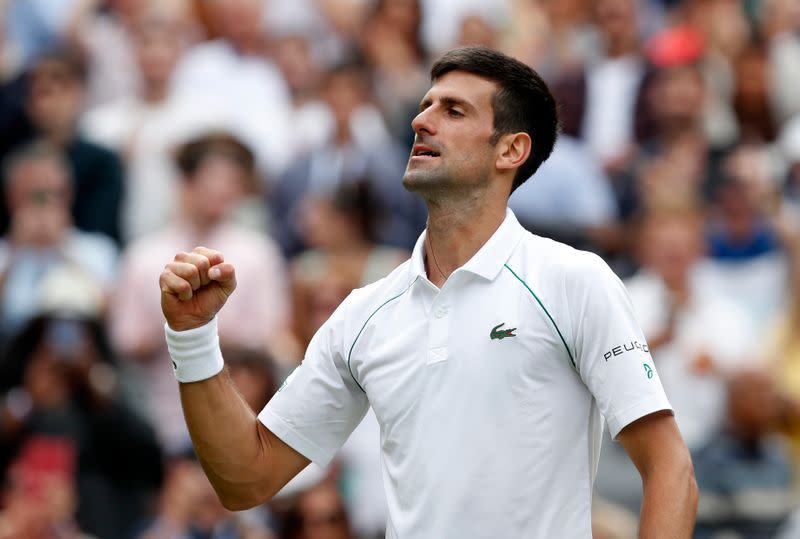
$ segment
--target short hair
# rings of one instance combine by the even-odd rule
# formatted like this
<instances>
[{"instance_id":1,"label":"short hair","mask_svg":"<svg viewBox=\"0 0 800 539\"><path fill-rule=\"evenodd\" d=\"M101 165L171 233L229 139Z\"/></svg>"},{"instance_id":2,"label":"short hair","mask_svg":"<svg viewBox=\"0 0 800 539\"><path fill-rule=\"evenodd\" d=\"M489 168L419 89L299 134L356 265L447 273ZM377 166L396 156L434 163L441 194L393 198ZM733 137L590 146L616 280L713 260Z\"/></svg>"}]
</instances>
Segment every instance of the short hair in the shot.
<instances>
[{"instance_id":1,"label":"short hair","mask_svg":"<svg viewBox=\"0 0 800 539\"><path fill-rule=\"evenodd\" d=\"M220 131L205 134L187 142L179 147L175 153L175 163L185 178L191 178L198 170L207 158L213 156L223 157L241 168L245 175L249 185L255 181L256 173L256 163L254 153L243 142L228 132Z\"/></svg>"},{"instance_id":2,"label":"short hair","mask_svg":"<svg viewBox=\"0 0 800 539\"><path fill-rule=\"evenodd\" d=\"M10 187L11 176L19 166L25 163L43 161L49 161L54 163L61 169L65 176L69 187L72 188L71 177L71 167L64 154L54 146L42 140L35 140L16 148L6 156L2 163L2 184L4 191Z\"/></svg>"},{"instance_id":3,"label":"short hair","mask_svg":"<svg viewBox=\"0 0 800 539\"><path fill-rule=\"evenodd\" d=\"M494 130L492 144L496 143L502 135L519 132L526 132L532 139L531 155L517 170L512 187L512 192L529 178L550 155L557 139L559 126L557 104L549 88L539 74L527 65L498 51L482 46L470 46L451 50L443 55L432 67L430 72L432 83L451 71L464 71L495 82L499 86L492 99Z\"/></svg>"},{"instance_id":4,"label":"short hair","mask_svg":"<svg viewBox=\"0 0 800 539\"><path fill-rule=\"evenodd\" d=\"M63 67L65 72L72 80L82 84L86 84L88 80L89 72L88 62L84 53L75 47L65 46L58 47L49 49L36 57L34 62L28 73L28 77L33 74L44 64L57 64Z\"/></svg>"}]
</instances>

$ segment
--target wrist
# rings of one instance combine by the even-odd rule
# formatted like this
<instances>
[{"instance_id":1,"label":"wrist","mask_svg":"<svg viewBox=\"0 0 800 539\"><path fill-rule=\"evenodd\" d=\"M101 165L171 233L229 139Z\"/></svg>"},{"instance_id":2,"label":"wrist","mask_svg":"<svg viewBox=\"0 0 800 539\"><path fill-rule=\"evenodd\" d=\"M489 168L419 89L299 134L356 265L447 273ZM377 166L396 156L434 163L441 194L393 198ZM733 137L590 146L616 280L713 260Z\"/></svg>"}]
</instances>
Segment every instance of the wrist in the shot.
<instances>
[{"instance_id":1,"label":"wrist","mask_svg":"<svg viewBox=\"0 0 800 539\"><path fill-rule=\"evenodd\" d=\"M165 323L165 335L176 379L180 382L185 383L200 381L213 377L223 369L224 363L220 349L217 328L217 322L216 317L204 325L181 331L175 330Z\"/></svg>"}]
</instances>

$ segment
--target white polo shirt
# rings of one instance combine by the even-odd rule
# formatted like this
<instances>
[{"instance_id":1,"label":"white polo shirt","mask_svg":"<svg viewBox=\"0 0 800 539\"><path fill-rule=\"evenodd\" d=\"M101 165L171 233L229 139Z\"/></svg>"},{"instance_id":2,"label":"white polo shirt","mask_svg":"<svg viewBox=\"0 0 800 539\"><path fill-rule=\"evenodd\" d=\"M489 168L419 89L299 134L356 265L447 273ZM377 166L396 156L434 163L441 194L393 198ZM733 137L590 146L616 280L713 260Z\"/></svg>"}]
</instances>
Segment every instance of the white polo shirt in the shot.
<instances>
[{"instance_id":1,"label":"white polo shirt","mask_svg":"<svg viewBox=\"0 0 800 539\"><path fill-rule=\"evenodd\" d=\"M259 415L259 419L286 443L319 465L326 466L371 405L380 424L383 473L389 511L387 538L591 538L591 497L605 416L613 436L636 418L670 408L622 283L599 257L526 232L509 209L505 220L487 243L439 289L427 279L423 261L424 232L408 261L382 280L352 293L313 338L303 362Z\"/></svg>"}]
</instances>

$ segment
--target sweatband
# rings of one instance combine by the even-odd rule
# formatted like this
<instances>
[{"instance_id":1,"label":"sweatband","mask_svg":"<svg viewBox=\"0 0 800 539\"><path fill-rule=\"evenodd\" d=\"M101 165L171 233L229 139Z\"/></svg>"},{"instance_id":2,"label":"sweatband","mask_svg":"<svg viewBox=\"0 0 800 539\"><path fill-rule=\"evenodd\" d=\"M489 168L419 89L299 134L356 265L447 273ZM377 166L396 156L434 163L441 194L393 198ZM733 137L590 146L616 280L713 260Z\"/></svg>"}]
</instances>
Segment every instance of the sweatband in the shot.
<instances>
[{"instance_id":1,"label":"sweatband","mask_svg":"<svg viewBox=\"0 0 800 539\"><path fill-rule=\"evenodd\" d=\"M165 322L165 335L176 379L182 383L196 382L213 377L223 369L224 364L219 342L216 316L203 326L183 331L174 331Z\"/></svg>"}]
</instances>

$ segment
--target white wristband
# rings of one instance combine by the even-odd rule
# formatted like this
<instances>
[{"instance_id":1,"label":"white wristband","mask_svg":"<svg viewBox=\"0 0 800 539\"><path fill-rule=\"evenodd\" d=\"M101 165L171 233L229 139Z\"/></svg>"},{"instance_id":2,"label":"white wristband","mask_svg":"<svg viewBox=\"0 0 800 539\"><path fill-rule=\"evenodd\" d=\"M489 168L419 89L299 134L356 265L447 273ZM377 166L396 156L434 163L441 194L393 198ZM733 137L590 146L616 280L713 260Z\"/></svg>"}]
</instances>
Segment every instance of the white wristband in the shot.
<instances>
[{"instance_id":1,"label":"white wristband","mask_svg":"<svg viewBox=\"0 0 800 539\"><path fill-rule=\"evenodd\" d=\"M174 370L175 376L179 382L184 383L200 381L213 377L223 369L224 363L220 349L217 328L217 320L214 318L203 326L183 331L174 331L165 323L165 335Z\"/></svg>"}]
</instances>

